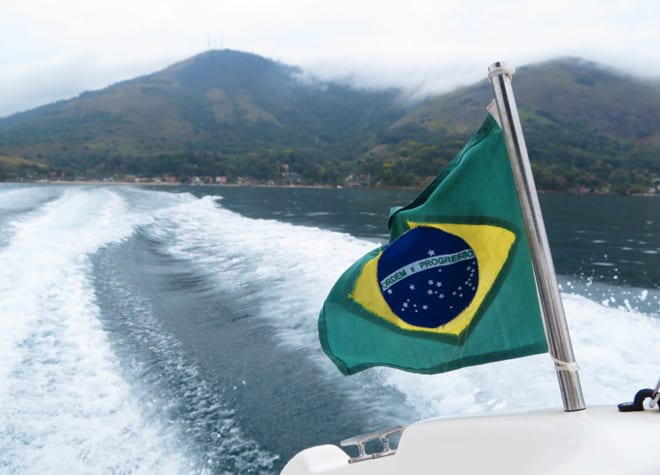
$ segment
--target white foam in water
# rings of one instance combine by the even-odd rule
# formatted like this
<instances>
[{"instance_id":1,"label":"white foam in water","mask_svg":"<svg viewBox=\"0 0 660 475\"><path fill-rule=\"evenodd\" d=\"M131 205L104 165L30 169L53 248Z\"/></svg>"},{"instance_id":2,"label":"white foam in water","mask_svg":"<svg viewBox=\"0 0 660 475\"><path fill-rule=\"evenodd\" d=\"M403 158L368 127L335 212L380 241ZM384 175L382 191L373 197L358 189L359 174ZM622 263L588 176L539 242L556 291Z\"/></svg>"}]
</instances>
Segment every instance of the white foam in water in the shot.
<instances>
[{"instance_id":1,"label":"white foam in water","mask_svg":"<svg viewBox=\"0 0 660 475\"><path fill-rule=\"evenodd\" d=\"M25 212L37 207L41 204L58 196L62 191L52 187L30 187L10 185L0 183L0 248L4 247L14 231L13 227L12 218L17 214L21 212Z\"/></svg>"},{"instance_id":2,"label":"white foam in water","mask_svg":"<svg viewBox=\"0 0 660 475\"><path fill-rule=\"evenodd\" d=\"M54 187L10 187L4 186L0 188L0 210L24 210L29 209L35 205L59 195L62 190Z\"/></svg>"},{"instance_id":3,"label":"white foam in water","mask_svg":"<svg viewBox=\"0 0 660 475\"><path fill-rule=\"evenodd\" d=\"M69 189L58 199L14 221L15 232L6 247L0 251L0 415L0 467L11 473L122 473L135 472L174 473L189 463L171 447L172 443L158 422L143 419L127 385L120 376L120 369L98 320L99 310L95 302L90 273L89 255L108 243L120 241L132 233L134 223L118 194L105 190Z\"/></svg>"},{"instance_id":4,"label":"white foam in water","mask_svg":"<svg viewBox=\"0 0 660 475\"><path fill-rule=\"evenodd\" d=\"M216 277L219 286L229 290L238 290L249 285L261 285L260 294L267 297L264 303L255 302L262 307L252 309L255 314L275 321L278 334L282 343L298 347L317 347L316 318L321 305L333 283L355 258L374 248L374 243L354 238L344 234L270 220L258 220L247 218L217 206L214 197L206 197L197 201L166 210L158 217L162 227L150 229L155 233L164 233L168 228L172 235L161 237L170 244L169 251L176 257L190 260L203 270Z\"/></svg>"},{"instance_id":5,"label":"white foam in water","mask_svg":"<svg viewBox=\"0 0 660 475\"><path fill-rule=\"evenodd\" d=\"M654 386L659 376L660 347L655 343L660 340L660 320L620 308L609 308L578 295L562 294L563 301L579 369L586 405L612 404L632 400L635 392L641 388ZM423 417L442 415L555 407L562 405L553 365L547 354L467 368L444 374L422 377L386 369L379 369L385 381L404 392Z\"/></svg>"},{"instance_id":6,"label":"white foam in water","mask_svg":"<svg viewBox=\"0 0 660 475\"><path fill-rule=\"evenodd\" d=\"M321 305L333 283L346 268L375 245L371 242L356 239L348 235L274 221L249 219L216 207L213 199L206 197L196 204L183 205L170 215L172 229L177 228L170 251L179 257L192 260L218 278L222 285L238 289L252 282L263 282L265 295L270 297L268 306L255 311L258 315L276 321L277 334L285 345L317 347L316 319ZM655 385L660 357L660 320L641 314L630 306L611 308L575 294L562 294L577 357L587 404L612 404L629 400L639 388ZM561 407L561 399L553 364L547 354L469 368L434 376L421 376L385 368L370 370L377 379L403 393L420 417L441 415L554 407ZM641 288L637 293L643 302L649 292ZM318 362L329 370L329 364Z\"/></svg>"}]
</instances>

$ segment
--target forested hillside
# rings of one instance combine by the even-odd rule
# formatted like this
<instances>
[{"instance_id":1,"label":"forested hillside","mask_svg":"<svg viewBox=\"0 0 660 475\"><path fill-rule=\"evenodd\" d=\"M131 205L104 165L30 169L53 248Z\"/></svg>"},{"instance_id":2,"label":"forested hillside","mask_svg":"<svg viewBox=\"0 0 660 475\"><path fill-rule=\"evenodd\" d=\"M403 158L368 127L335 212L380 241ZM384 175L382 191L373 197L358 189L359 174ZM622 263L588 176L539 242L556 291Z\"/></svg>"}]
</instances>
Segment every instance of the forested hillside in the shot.
<instances>
[{"instance_id":1,"label":"forested hillside","mask_svg":"<svg viewBox=\"0 0 660 475\"><path fill-rule=\"evenodd\" d=\"M259 180L279 177L281 164L286 163L290 169L312 181L332 182L341 180L339 162L351 161L372 147L389 124L403 113L402 104L396 101L398 91L363 91L339 84L304 81L300 70L251 54L224 50L207 52L153 74L117 84L100 91L88 92L72 100L55 103L0 121L0 155L21 157L47 164L50 169L66 175L80 174L94 177L128 174L153 176L162 174L248 176Z\"/></svg>"},{"instance_id":2,"label":"forested hillside","mask_svg":"<svg viewBox=\"0 0 660 475\"><path fill-rule=\"evenodd\" d=\"M310 80L300 69L247 53L225 50L204 53L157 72L0 120L0 179L49 176L98 178L125 176L225 177L231 183L242 177L252 182L420 186L450 160L484 118L492 93L488 80L415 103L404 100L403 90L365 90L343 84ZM660 89L657 82L641 81L580 59L562 59L519 68L514 77L514 89L539 189L566 190L579 186L589 189L620 192L648 190L660 173Z\"/></svg>"},{"instance_id":3,"label":"forested hillside","mask_svg":"<svg viewBox=\"0 0 660 475\"><path fill-rule=\"evenodd\" d=\"M519 68L514 77L514 89L525 136L539 188L562 191L579 185L591 188L604 188L622 192L636 184L642 192L660 172L660 95L652 84L621 75L585 61L574 59L562 59L541 64ZM484 118L484 106L492 97L491 85L485 80L479 83L427 101L392 125L383 142L360 160L365 170L385 169L384 177L399 177L404 173L409 183L419 176L434 174L462 145Z\"/></svg>"}]
</instances>

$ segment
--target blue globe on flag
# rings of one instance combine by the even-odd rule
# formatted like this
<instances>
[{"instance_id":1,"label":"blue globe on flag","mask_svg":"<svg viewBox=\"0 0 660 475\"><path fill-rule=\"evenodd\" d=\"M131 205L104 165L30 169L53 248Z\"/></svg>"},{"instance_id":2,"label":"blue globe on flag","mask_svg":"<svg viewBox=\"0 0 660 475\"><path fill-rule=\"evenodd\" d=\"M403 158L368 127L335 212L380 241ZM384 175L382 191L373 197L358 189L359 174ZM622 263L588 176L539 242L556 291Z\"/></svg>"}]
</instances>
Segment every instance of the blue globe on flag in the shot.
<instances>
[{"instance_id":1,"label":"blue globe on flag","mask_svg":"<svg viewBox=\"0 0 660 475\"><path fill-rule=\"evenodd\" d=\"M478 263L473 249L460 237L432 227L422 226L411 229L400 236L384 250L378 261L377 276L383 296L393 313L407 323L418 327L435 328L448 323L469 306L475 296L479 280Z\"/></svg>"}]
</instances>

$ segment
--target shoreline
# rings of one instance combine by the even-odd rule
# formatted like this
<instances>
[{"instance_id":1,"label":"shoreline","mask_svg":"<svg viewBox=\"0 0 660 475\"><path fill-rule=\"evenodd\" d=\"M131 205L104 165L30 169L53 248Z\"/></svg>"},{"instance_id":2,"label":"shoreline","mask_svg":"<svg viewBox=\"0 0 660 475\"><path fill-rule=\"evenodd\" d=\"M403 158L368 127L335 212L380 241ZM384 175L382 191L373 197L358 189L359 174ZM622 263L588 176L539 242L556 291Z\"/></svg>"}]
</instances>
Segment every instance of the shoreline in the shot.
<instances>
[{"instance_id":1,"label":"shoreline","mask_svg":"<svg viewBox=\"0 0 660 475\"><path fill-rule=\"evenodd\" d=\"M64 185L68 186L72 185L113 186L155 186L174 187L178 186L195 187L218 187L235 188L239 187L270 188L326 189L342 189L346 190L359 189L388 190L416 190L421 191L425 187L385 186L375 186L349 187L326 185L284 185L262 184L221 184L213 183L207 184L201 183L197 184L164 182L141 182L119 181L87 180L83 181L79 180L57 180L53 181L0 181L0 183L21 184L56 185ZM542 190L537 190L538 194L550 194L596 196L629 196L660 197L660 193L635 193L623 194L598 192L578 193L570 191Z\"/></svg>"}]
</instances>

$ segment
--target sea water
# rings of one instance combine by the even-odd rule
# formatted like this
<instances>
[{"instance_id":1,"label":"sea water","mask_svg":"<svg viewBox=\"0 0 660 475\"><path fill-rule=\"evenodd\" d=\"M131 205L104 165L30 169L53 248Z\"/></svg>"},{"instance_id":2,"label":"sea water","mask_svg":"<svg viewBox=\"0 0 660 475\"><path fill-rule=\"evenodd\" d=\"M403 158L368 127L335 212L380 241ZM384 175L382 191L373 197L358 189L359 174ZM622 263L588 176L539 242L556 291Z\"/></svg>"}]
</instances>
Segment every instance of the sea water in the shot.
<instances>
[{"instance_id":1,"label":"sea water","mask_svg":"<svg viewBox=\"0 0 660 475\"><path fill-rule=\"evenodd\" d=\"M277 473L294 453L312 444L333 443L355 434L436 415L444 416L562 406L552 363L545 354L428 377L378 367L351 377L342 377L319 347L316 326L317 313L333 282L353 261L386 240L388 207L403 204L414 196L413 191L196 187L51 186L0 184L0 473ZM654 385L660 375L660 201L652 197L574 196L553 195L540 197L587 404L608 404L630 400L637 389Z\"/></svg>"}]
</instances>

